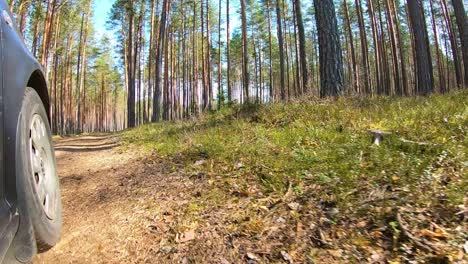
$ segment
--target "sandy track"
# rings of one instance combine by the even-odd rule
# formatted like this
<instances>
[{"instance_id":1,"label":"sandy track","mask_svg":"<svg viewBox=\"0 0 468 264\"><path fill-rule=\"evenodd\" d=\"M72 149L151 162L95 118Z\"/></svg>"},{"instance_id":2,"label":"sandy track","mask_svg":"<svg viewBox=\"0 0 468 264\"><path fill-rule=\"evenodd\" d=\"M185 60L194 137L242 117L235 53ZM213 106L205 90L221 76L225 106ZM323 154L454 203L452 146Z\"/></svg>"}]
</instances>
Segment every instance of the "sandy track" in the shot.
<instances>
[{"instance_id":1,"label":"sandy track","mask_svg":"<svg viewBox=\"0 0 468 264\"><path fill-rule=\"evenodd\" d=\"M161 249L171 236L171 232L166 232L169 228L157 218L164 214L167 219L175 216L174 208L185 203L184 189L189 188L190 184L183 183L178 175L166 175L163 164L142 162L142 156L136 153L129 153L118 149L118 137L111 135L97 135L56 140L55 145L62 193L63 213L63 229L61 242L50 251L36 257L34 263L144 263L173 262L181 257L173 254L173 259L160 260ZM165 251L173 251L167 245Z\"/></svg>"}]
</instances>

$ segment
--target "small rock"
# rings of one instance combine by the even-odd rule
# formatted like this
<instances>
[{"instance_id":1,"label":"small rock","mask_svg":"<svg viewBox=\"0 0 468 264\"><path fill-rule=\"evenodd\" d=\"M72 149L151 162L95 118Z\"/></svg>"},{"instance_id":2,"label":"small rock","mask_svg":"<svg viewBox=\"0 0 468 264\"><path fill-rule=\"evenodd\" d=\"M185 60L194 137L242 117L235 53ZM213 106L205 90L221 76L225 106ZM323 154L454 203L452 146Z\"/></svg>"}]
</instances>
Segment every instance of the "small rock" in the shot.
<instances>
[{"instance_id":1,"label":"small rock","mask_svg":"<svg viewBox=\"0 0 468 264\"><path fill-rule=\"evenodd\" d=\"M187 257L183 257L183 258L180 262L180 264L188 264L188 261Z\"/></svg>"},{"instance_id":2,"label":"small rock","mask_svg":"<svg viewBox=\"0 0 468 264\"><path fill-rule=\"evenodd\" d=\"M247 256L248 259L257 261L260 259L254 254L249 252L248 251Z\"/></svg>"},{"instance_id":3,"label":"small rock","mask_svg":"<svg viewBox=\"0 0 468 264\"><path fill-rule=\"evenodd\" d=\"M300 204L296 202L291 202L293 203L289 203L288 206L291 210L297 211L299 209L300 205Z\"/></svg>"},{"instance_id":4,"label":"small rock","mask_svg":"<svg viewBox=\"0 0 468 264\"><path fill-rule=\"evenodd\" d=\"M195 239L195 230L193 229L187 231L182 234L178 241L180 243L184 243Z\"/></svg>"},{"instance_id":5,"label":"small rock","mask_svg":"<svg viewBox=\"0 0 468 264\"><path fill-rule=\"evenodd\" d=\"M205 164L206 162L206 160L200 160L196 161L194 165L197 166L201 166Z\"/></svg>"},{"instance_id":6,"label":"small rock","mask_svg":"<svg viewBox=\"0 0 468 264\"><path fill-rule=\"evenodd\" d=\"M243 163L241 162L237 162L235 165L235 169L240 169L245 167Z\"/></svg>"},{"instance_id":7,"label":"small rock","mask_svg":"<svg viewBox=\"0 0 468 264\"><path fill-rule=\"evenodd\" d=\"M331 208L331 209L327 211L327 214L331 217L333 218L335 216L340 212L338 208Z\"/></svg>"},{"instance_id":8,"label":"small rock","mask_svg":"<svg viewBox=\"0 0 468 264\"><path fill-rule=\"evenodd\" d=\"M293 263L293 260L291 256L285 251L282 251L280 252L283 259L284 260L289 263Z\"/></svg>"},{"instance_id":9,"label":"small rock","mask_svg":"<svg viewBox=\"0 0 468 264\"><path fill-rule=\"evenodd\" d=\"M278 217L276 220L277 223L286 223L286 220L282 217Z\"/></svg>"},{"instance_id":10,"label":"small rock","mask_svg":"<svg viewBox=\"0 0 468 264\"><path fill-rule=\"evenodd\" d=\"M171 252L173 248L172 246L168 245L164 246L163 245L160 249L160 252L164 253L162 254L167 254L171 253Z\"/></svg>"}]
</instances>

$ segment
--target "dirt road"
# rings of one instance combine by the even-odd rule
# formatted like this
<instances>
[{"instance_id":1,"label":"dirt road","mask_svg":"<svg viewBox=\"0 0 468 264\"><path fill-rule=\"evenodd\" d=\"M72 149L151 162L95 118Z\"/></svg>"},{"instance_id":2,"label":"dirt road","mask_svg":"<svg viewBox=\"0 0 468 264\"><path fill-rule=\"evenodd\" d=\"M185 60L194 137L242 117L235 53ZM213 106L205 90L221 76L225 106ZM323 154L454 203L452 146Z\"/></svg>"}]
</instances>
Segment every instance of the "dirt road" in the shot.
<instances>
[{"instance_id":1,"label":"dirt road","mask_svg":"<svg viewBox=\"0 0 468 264\"><path fill-rule=\"evenodd\" d=\"M185 177L156 158L144 157L136 151L122 150L119 146L118 137L113 135L95 135L60 139L55 142L57 159L62 192L63 214L63 225L62 238L59 244L48 252L37 256L33 263L170 263L187 262L187 260L220 262L215 256L218 252L214 251L212 246L209 252L190 242L204 240L203 235L194 236L197 223L193 220L193 214L187 213L199 196L199 192L204 188L204 184L197 184L189 177ZM220 247L214 247L222 250L223 241L221 236L210 233L213 228L204 227L205 236L210 236L209 246L218 238ZM200 257L189 257L197 254Z\"/></svg>"},{"instance_id":2,"label":"dirt road","mask_svg":"<svg viewBox=\"0 0 468 264\"><path fill-rule=\"evenodd\" d=\"M265 197L251 174L233 174L229 176L221 174L226 172L214 170L211 161L203 160L187 161L178 156L164 157L156 153L141 153L137 146L120 146L118 135L103 134L60 139L55 142L57 159L62 192L63 216L62 238L58 245L49 251L36 257L33 263L94 263L256 263L292 263L305 263L313 245L321 243L324 232L332 232L331 226L327 225L317 235L305 225L319 219L325 219L325 214L309 199L302 201L301 208L303 215L300 223L297 219L297 213L291 213L292 208L300 205L288 202L292 193L290 189L281 197ZM341 251L325 248L313 250L315 263L344 263Z\"/></svg>"}]
</instances>

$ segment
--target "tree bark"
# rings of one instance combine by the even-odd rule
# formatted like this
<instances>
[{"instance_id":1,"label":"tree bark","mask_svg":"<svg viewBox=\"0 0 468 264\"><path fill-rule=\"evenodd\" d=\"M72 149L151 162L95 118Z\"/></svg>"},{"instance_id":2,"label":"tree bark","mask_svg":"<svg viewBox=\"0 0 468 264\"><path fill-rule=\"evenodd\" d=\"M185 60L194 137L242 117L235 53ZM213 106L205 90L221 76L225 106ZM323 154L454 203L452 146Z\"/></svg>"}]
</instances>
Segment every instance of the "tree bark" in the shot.
<instances>
[{"instance_id":1,"label":"tree bark","mask_svg":"<svg viewBox=\"0 0 468 264\"><path fill-rule=\"evenodd\" d=\"M333 0L315 0L314 3L318 33L319 45L320 67L320 76L321 80L320 95L321 97L342 95L344 91L343 80L343 71L342 52L340 44L340 39L338 31L338 25Z\"/></svg>"},{"instance_id":2,"label":"tree bark","mask_svg":"<svg viewBox=\"0 0 468 264\"><path fill-rule=\"evenodd\" d=\"M468 89L468 22L465 9L464 3L460 0L452 0L452 2L454 9L459 32L459 37L460 35L462 49L464 69L464 87Z\"/></svg>"},{"instance_id":3,"label":"tree bark","mask_svg":"<svg viewBox=\"0 0 468 264\"><path fill-rule=\"evenodd\" d=\"M417 78L416 91L417 95L425 95L430 94L433 90L433 73L431 56L429 46L429 40L424 17L424 12L422 4L419 0L407 0L408 10L414 37L415 55L416 60L415 61Z\"/></svg>"}]
</instances>

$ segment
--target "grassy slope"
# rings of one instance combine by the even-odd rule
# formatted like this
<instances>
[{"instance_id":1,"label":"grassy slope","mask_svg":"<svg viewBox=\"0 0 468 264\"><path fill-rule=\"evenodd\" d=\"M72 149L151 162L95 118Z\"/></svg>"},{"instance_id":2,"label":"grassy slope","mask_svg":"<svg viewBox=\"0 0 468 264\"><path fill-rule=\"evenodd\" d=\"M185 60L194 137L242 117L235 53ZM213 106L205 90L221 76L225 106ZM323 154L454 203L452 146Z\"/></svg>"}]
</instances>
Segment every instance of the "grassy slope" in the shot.
<instances>
[{"instance_id":1,"label":"grassy slope","mask_svg":"<svg viewBox=\"0 0 468 264\"><path fill-rule=\"evenodd\" d=\"M209 181L212 187L204 195L206 207L240 203L244 198L249 198L249 206L241 212L232 212L230 232L239 233L251 240L257 240L281 218L294 229L284 232L281 248L272 250L289 252L297 260L316 260L327 259L361 261L379 257L397 261L406 258L425 258L430 255L441 255L454 260L460 257L460 246L467 238L464 214L458 214L466 203L468 154L468 92L459 92L449 95L424 98L381 98L373 99L347 98L334 101L307 101L265 106L231 107L212 114L205 115L194 121L166 122L144 126L124 133L123 138L131 146L139 146L173 163L182 164L187 175L201 175ZM391 131L380 146L372 145L369 129ZM424 145L402 141L402 139L428 143ZM272 254L280 259L285 257L277 254ZM271 261L274 257L268 256L266 260Z\"/></svg>"}]
</instances>

